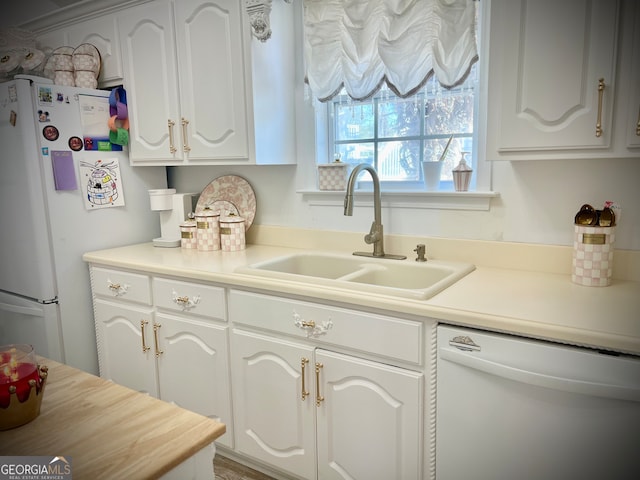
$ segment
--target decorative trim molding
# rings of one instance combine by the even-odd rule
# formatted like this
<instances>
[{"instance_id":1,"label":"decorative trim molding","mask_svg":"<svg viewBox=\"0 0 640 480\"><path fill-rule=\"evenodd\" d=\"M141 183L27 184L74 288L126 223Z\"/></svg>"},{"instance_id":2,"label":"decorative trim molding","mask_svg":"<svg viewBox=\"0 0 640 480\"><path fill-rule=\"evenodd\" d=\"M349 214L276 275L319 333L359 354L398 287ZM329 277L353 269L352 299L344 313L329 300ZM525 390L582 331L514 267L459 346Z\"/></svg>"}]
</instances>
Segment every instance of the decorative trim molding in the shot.
<instances>
[{"instance_id":1,"label":"decorative trim molding","mask_svg":"<svg viewBox=\"0 0 640 480\"><path fill-rule=\"evenodd\" d=\"M262 42L266 42L271 36L272 32L270 24L270 16L272 4L272 0L245 0L245 7L249 18L252 35Z\"/></svg>"},{"instance_id":2,"label":"decorative trim molding","mask_svg":"<svg viewBox=\"0 0 640 480\"><path fill-rule=\"evenodd\" d=\"M102 15L111 13L135 6L136 5L148 2L152 0L84 0L63 8L58 9L26 22L19 26L36 34L42 34L49 30L63 27L67 25L76 24Z\"/></svg>"},{"instance_id":3,"label":"decorative trim molding","mask_svg":"<svg viewBox=\"0 0 640 480\"><path fill-rule=\"evenodd\" d=\"M270 16L272 4L272 0L244 0L245 8L248 15L251 28L252 35L262 42L266 42L271 36L272 32L270 22ZM283 0L287 3L290 4L292 0Z\"/></svg>"}]
</instances>

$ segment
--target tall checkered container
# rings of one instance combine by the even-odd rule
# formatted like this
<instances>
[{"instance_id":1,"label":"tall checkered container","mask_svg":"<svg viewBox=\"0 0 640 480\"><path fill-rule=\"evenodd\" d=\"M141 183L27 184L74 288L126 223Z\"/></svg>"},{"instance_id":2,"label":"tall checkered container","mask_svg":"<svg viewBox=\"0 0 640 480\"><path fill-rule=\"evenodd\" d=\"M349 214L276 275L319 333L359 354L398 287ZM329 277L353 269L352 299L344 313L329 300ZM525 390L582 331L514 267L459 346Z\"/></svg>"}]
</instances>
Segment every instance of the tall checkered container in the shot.
<instances>
[{"instance_id":1,"label":"tall checkered container","mask_svg":"<svg viewBox=\"0 0 640 480\"><path fill-rule=\"evenodd\" d=\"M588 286L610 286L613 270L613 260L615 236L615 227L598 227L575 225L572 270L572 281L577 284Z\"/></svg>"},{"instance_id":2,"label":"tall checkered container","mask_svg":"<svg viewBox=\"0 0 640 480\"><path fill-rule=\"evenodd\" d=\"M203 251L221 250L220 239L220 231L219 220L220 216L218 212L205 208L205 209L195 214L196 224L196 230L197 250Z\"/></svg>"}]
</instances>

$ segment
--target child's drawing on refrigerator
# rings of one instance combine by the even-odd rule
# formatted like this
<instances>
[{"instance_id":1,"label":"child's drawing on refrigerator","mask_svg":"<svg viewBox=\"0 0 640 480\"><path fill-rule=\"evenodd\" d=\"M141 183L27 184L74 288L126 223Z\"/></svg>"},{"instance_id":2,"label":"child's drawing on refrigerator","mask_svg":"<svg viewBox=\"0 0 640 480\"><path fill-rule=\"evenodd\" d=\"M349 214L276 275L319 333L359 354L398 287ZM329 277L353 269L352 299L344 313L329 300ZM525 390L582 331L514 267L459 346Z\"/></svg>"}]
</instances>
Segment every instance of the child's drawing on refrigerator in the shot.
<instances>
[{"instance_id":1,"label":"child's drawing on refrigerator","mask_svg":"<svg viewBox=\"0 0 640 480\"><path fill-rule=\"evenodd\" d=\"M98 160L93 163L82 161L80 163L80 175L85 183L86 187L85 205L88 210L107 207L122 206L125 204L120 177L120 171L118 159L111 159L107 160Z\"/></svg>"}]
</instances>

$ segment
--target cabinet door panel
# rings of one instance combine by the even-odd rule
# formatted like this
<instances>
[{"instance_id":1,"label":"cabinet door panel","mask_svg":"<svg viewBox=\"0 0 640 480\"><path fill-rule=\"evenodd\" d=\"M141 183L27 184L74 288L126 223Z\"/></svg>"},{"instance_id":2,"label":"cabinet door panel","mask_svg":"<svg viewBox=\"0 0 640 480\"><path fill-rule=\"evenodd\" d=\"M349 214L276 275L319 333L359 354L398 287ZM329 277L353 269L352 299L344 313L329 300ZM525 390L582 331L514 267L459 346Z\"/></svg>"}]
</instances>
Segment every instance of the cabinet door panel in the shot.
<instances>
[{"instance_id":1,"label":"cabinet door panel","mask_svg":"<svg viewBox=\"0 0 640 480\"><path fill-rule=\"evenodd\" d=\"M158 344L163 353L158 358L158 370L161 399L174 403L181 407L220 421L227 425L227 433L217 441L232 448L233 433L231 427L231 398L229 374L227 339L227 328L215 325L158 313L154 324L158 325Z\"/></svg>"},{"instance_id":2,"label":"cabinet door panel","mask_svg":"<svg viewBox=\"0 0 640 480\"><path fill-rule=\"evenodd\" d=\"M494 109L501 102L490 125L496 124L498 137L496 148L499 152L538 150L592 148L606 148L610 144L612 125L618 2L606 0L579 0L558 2L549 0L531 2L504 0L492 1L491 26L491 57L489 109ZM606 82L602 98L602 135L596 136L599 105L598 83L601 78Z\"/></svg>"},{"instance_id":3,"label":"cabinet door panel","mask_svg":"<svg viewBox=\"0 0 640 480\"><path fill-rule=\"evenodd\" d=\"M88 43L92 44L99 50L101 59L101 69L98 81L100 85L108 84L113 85L121 81L123 76L119 42L115 15L105 15L95 19L89 20L66 28L66 32L68 36L68 45L75 47L84 43Z\"/></svg>"},{"instance_id":4,"label":"cabinet door panel","mask_svg":"<svg viewBox=\"0 0 640 480\"><path fill-rule=\"evenodd\" d=\"M158 398L158 384L156 374L156 365L153 347L143 353L143 341L146 346L151 346L153 335L152 329L153 319L153 313L151 309L120 304L100 299L94 299L94 309L97 333L98 349L101 377L109 379L116 383ZM144 340L140 321L145 321Z\"/></svg>"},{"instance_id":5,"label":"cabinet door panel","mask_svg":"<svg viewBox=\"0 0 640 480\"><path fill-rule=\"evenodd\" d=\"M234 0L219 0L213 1L187 0L175 2L176 20L176 36L180 84L182 117L189 122L181 131L181 135L187 135L183 140L189 148L188 156L190 161L201 159L208 160L218 157L248 159L248 137L245 92L243 41L241 19L241 3Z\"/></svg>"},{"instance_id":6,"label":"cabinet door panel","mask_svg":"<svg viewBox=\"0 0 640 480\"><path fill-rule=\"evenodd\" d=\"M627 145L632 148L640 148L640 5L636 2L629 2L624 5L629 9L625 12L635 20L626 23L633 29L633 35L629 34L631 38L631 56L630 60L631 64L630 71L631 80L630 84L631 96L629 104L629 110L628 119L626 123L627 139Z\"/></svg>"},{"instance_id":7,"label":"cabinet door panel","mask_svg":"<svg viewBox=\"0 0 640 480\"><path fill-rule=\"evenodd\" d=\"M126 87L129 93L127 100L129 109L130 130L129 148L132 161L157 160L181 160L183 152L180 146L180 126L177 71L175 56L171 4L167 2L155 2L128 10L119 16L120 38L122 46L123 67ZM172 135L168 125L169 120L175 122ZM170 146L173 143L177 150L172 153Z\"/></svg>"},{"instance_id":8,"label":"cabinet door panel","mask_svg":"<svg viewBox=\"0 0 640 480\"><path fill-rule=\"evenodd\" d=\"M315 441L314 418L316 407L314 402L311 370L313 350L309 347L234 329L232 336L233 367L236 385L234 392L235 427L237 434L236 450L303 478L315 478ZM305 374L306 389L312 393L305 400L301 400L302 379L301 358L309 359Z\"/></svg>"},{"instance_id":9,"label":"cabinet door panel","mask_svg":"<svg viewBox=\"0 0 640 480\"><path fill-rule=\"evenodd\" d=\"M422 466L422 404L423 374L322 350L316 350L316 361L322 364L321 378L323 402L318 411L318 477L324 479L378 478L413 479L421 478Z\"/></svg>"}]
</instances>

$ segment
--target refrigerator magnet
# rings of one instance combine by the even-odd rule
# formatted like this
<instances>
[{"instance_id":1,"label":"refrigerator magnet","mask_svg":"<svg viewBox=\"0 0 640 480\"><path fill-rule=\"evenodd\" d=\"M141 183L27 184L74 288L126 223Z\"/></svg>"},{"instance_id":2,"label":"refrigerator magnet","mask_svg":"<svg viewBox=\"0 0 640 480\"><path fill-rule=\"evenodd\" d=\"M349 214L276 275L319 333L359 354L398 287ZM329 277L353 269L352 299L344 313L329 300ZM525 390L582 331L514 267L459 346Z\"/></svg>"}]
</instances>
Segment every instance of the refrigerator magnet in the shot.
<instances>
[{"instance_id":1,"label":"refrigerator magnet","mask_svg":"<svg viewBox=\"0 0 640 480\"><path fill-rule=\"evenodd\" d=\"M68 143L70 149L74 151L78 151L82 150L83 146L83 142L81 138L77 136L73 136L69 138Z\"/></svg>"},{"instance_id":2,"label":"refrigerator magnet","mask_svg":"<svg viewBox=\"0 0 640 480\"><path fill-rule=\"evenodd\" d=\"M52 125L48 125L43 128L43 136L49 141L53 141L57 140L59 136L59 132L57 128Z\"/></svg>"},{"instance_id":3,"label":"refrigerator magnet","mask_svg":"<svg viewBox=\"0 0 640 480\"><path fill-rule=\"evenodd\" d=\"M17 114L15 111L11 110L10 115L10 122L11 126L15 127L17 119Z\"/></svg>"}]
</instances>

